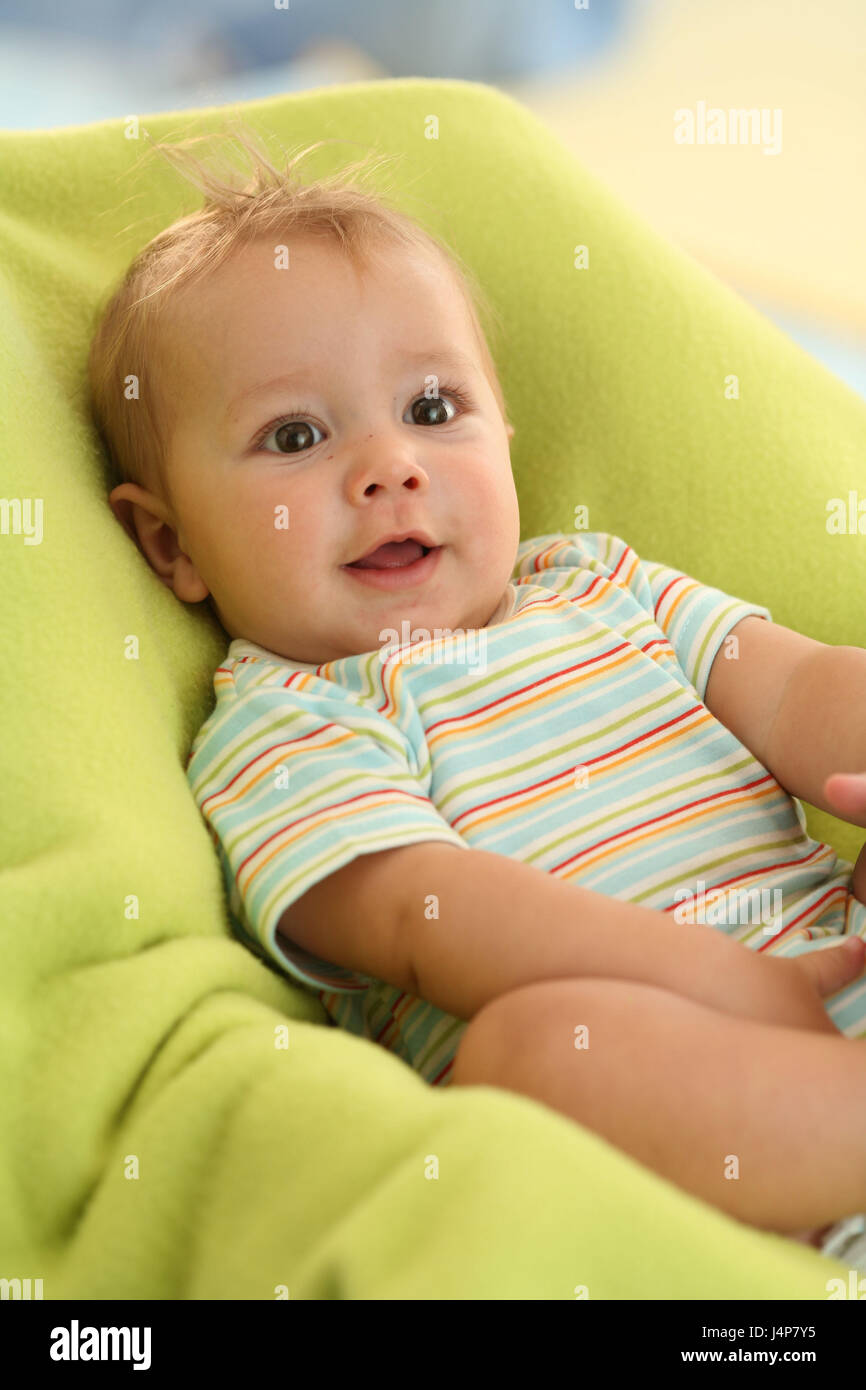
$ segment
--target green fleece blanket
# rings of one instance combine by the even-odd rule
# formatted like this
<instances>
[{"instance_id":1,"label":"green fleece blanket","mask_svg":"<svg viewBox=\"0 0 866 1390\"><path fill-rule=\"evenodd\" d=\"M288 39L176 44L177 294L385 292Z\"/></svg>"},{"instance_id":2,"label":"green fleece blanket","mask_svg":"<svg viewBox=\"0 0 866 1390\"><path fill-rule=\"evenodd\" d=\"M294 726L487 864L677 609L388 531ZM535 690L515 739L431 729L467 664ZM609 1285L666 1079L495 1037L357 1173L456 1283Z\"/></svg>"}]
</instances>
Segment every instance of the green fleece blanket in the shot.
<instances>
[{"instance_id":1,"label":"green fleece blanket","mask_svg":"<svg viewBox=\"0 0 866 1390\"><path fill-rule=\"evenodd\" d=\"M185 779L186 753L213 703L212 674L228 643L206 606L184 606L159 582L108 508L112 477L85 409L85 359L97 308L136 250L169 221L201 205L195 190L158 157L127 178L145 145L118 120L52 131L0 132L0 399L4 426L2 774L0 1278L42 1278L44 1298L146 1299L400 1298L687 1299L827 1298L826 1280L846 1271L803 1246L744 1227L659 1178L590 1132L531 1101L486 1087L435 1091L382 1047L329 1027L316 999L255 957L231 934L218 857ZM306 167L323 172L372 148L405 154L398 166L403 205L464 255L500 310L506 330L494 347L516 432L512 447L525 536L573 529L576 506L588 507L588 527L625 536L641 556L665 561L735 595L768 604L775 620L831 643L862 643L866 550L855 533L829 534L826 503L858 487L866 444L866 405L755 312L611 197L521 106L481 85L408 79L327 89L238 107L276 152L335 135L353 143L323 149ZM157 140L224 128L225 110L142 117ZM851 859L860 835L810 811L810 828Z\"/></svg>"}]
</instances>

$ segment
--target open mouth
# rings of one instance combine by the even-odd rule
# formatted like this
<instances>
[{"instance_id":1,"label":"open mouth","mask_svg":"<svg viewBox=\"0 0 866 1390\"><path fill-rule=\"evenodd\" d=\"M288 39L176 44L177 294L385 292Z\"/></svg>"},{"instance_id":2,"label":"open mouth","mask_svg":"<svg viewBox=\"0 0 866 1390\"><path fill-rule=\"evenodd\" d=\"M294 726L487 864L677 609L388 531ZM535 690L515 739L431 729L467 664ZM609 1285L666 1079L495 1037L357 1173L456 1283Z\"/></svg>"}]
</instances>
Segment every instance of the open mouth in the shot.
<instances>
[{"instance_id":1,"label":"open mouth","mask_svg":"<svg viewBox=\"0 0 866 1390\"><path fill-rule=\"evenodd\" d=\"M400 542L390 542L380 546L368 555L350 564L346 568L373 570L388 570L398 568L409 568L423 559L438 547L430 547L410 538Z\"/></svg>"},{"instance_id":2,"label":"open mouth","mask_svg":"<svg viewBox=\"0 0 866 1390\"><path fill-rule=\"evenodd\" d=\"M425 546L416 541L405 541L397 543L392 542L380 547L369 555L342 567L346 572L365 584L381 589L398 589L408 586L422 583L432 576L438 565L443 546Z\"/></svg>"}]
</instances>

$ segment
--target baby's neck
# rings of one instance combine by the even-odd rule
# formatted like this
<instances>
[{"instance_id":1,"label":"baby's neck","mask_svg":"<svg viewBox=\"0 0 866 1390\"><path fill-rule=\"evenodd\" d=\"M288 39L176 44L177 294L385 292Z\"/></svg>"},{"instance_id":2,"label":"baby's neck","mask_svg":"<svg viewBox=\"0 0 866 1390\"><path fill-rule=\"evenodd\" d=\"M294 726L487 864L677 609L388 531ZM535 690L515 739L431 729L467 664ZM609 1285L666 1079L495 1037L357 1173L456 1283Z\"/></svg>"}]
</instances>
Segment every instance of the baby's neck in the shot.
<instances>
[{"instance_id":1,"label":"baby's neck","mask_svg":"<svg viewBox=\"0 0 866 1390\"><path fill-rule=\"evenodd\" d=\"M509 583L494 613L485 625L489 627L500 622L510 606L512 596L511 585Z\"/></svg>"}]
</instances>

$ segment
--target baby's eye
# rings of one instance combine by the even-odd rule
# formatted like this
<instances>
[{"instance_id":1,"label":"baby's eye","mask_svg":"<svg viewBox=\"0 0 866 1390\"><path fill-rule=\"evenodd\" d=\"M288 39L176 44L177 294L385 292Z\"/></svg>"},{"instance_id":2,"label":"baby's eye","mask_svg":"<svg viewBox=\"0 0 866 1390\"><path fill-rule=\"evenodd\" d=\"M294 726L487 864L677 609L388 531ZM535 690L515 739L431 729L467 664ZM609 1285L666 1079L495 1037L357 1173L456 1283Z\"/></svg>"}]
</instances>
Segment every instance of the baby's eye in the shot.
<instances>
[{"instance_id":1,"label":"baby's eye","mask_svg":"<svg viewBox=\"0 0 866 1390\"><path fill-rule=\"evenodd\" d=\"M449 422L455 415L443 415L447 393L443 391L443 395L430 397L423 395L415 400L410 408L413 423L421 425L432 425ZM415 409L420 406L420 410Z\"/></svg>"},{"instance_id":2,"label":"baby's eye","mask_svg":"<svg viewBox=\"0 0 866 1390\"><path fill-rule=\"evenodd\" d=\"M307 420L289 418L267 427L266 433L260 435L256 442L256 448L262 448L268 439L274 436L280 452L295 453L320 441L311 438L311 431L319 432L317 427Z\"/></svg>"}]
</instances>

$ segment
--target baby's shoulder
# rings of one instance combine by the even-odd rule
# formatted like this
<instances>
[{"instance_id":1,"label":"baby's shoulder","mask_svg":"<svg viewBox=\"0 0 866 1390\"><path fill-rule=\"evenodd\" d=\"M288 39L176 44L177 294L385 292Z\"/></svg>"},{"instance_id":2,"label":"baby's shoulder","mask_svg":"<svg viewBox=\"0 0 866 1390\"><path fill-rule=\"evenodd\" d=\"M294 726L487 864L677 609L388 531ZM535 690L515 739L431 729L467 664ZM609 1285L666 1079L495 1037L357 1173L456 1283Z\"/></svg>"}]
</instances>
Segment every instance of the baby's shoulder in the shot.
<instances>
[{"instance_id":1,"label":"baby's shoulder","mask_svg":"<svg viewBox=\"0 0 866 1390\"><path fill-rule=\"evenodd\" d=\"M548 570L567 569L614 570L631 547L622 537L609 532L576 531L572 533L563 532L547 533L526 539L518 547L514 573L517 578L529 577Z\"/></svg>"}]
</instances>

